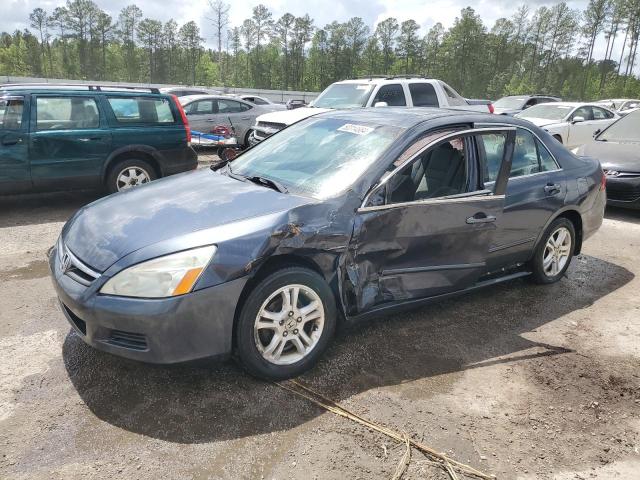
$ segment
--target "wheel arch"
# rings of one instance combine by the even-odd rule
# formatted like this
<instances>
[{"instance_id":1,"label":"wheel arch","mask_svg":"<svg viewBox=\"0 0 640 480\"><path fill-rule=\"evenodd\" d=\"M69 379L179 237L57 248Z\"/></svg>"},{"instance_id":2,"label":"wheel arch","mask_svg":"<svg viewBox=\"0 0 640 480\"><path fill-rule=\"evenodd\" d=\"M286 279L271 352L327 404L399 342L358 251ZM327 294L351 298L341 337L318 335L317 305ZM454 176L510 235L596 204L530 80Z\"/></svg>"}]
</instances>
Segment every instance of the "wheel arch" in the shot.
<instances>
[{"instance_id":1,"label":"wheel arch","mask_svg":"<svg viewBox=\"0 0 640 480\"><path fill-rule=\"evenodd\" d=\"M241 310L248 296L259 282L272 273L284 268L293 267L299 267L308 269L320 275L329 286L334 296L338 313L338 320L339 322L343 314L339 298L339 293L318 263L309 257L295 254L286 253L271 256L258 264L250 274L248 280L245 284L237 302L233 320L232 339L232 348L235 348L236 342L236 328Z\"/></svg>"},{"instance_id":2,"label":"wheel arch","mask_svg":"<svg viewBox=\"0 0 640 480\"><path fill-rule=\"evenodd\" d=\"M130 145L116 150L109 156L103 168L102 179L103 183L106 181L114 166L119 162L127 159L138 158L147 161L154 168L157 178L161 178L164 174L158 152L152 147L145 145Z\"/></svg>"}]
</instances>

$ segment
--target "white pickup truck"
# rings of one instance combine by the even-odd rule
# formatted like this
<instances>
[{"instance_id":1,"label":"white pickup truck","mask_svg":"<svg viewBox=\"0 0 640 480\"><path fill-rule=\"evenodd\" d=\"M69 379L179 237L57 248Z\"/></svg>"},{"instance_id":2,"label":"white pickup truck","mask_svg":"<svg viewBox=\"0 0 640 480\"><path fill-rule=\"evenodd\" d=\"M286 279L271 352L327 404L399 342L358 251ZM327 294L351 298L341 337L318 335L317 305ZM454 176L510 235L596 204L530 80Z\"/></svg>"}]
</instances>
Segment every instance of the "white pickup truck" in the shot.
<instances>
[{"instance_id":1,"label":"white pickup truck","mask_svg":"<svg viewBox=\"0 0 640 480\"><path fill-rule=\"evenodd\" d=\"M493 113L493 106L489 100L471 100L463 98L452 88L441 80L409 77L384 77L341 81L331 84L313 101L311 107L269 113L258 116L249 136L249 144L253 145L291 124L308 117L333 109L343 109L369 107L432 107L476 111L486 113Z\"/></svg>"}]
</instances>

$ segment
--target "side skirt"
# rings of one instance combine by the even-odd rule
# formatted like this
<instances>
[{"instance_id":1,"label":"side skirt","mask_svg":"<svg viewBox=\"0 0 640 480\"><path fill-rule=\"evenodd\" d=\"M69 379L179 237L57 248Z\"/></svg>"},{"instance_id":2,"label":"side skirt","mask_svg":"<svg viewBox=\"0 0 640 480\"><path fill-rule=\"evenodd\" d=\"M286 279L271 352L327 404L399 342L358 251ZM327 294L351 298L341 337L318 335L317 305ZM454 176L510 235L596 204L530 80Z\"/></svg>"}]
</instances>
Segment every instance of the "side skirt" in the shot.
<instances>
[{"instance_id":1,"label":"side skirt","mask_svg":"<svg viewBox=\"0 0 640 480\"><path fill-rule=\"evenodd\" d=\"M494 278L478 282L474 285L465 289L452 292L431 297L406 301L404 302L381 305L361 314L351 316L347 315L345 320L355 323L372 318L389 315L400 312L417 308L451 298L459 296L481 289L485 287L528 276L532 273L528 271L520 271L497 278Z\"/></svg>"}]
</instances>

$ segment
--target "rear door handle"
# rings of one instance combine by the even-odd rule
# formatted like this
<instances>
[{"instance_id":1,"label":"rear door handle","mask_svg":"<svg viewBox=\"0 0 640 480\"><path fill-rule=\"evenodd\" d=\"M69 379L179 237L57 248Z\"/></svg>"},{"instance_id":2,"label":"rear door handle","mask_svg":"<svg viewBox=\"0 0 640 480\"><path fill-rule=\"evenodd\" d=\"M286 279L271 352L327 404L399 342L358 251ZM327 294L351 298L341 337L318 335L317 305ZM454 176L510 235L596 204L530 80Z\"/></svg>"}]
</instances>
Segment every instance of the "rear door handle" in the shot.
<instances>
[{"instance_id":1,"label":"rear door handle","mask_svg":"<svg viewBox=\"0 0 640 480\"><path fill-rule=\"evenodd\" d=\"M496 221L496 217L495 216L487 215L483 212L479 212L473 216L466 219L466 223L468 224L491 223Z\"/></svg>"},{"instance_id":2,"label":"rear door handle","mask_svg":"<svg viewBox=\"0 0 640 480\"><path fill-rule=\"evenodd\" d=\"M17 144L22 143L22 138L20 137L14 137L12 138L4 138L2 141L2 145L8 146Z\"/></svg>"},{"instance_id":3,"label":"rear door handle","mask_svg":"<svg viewBox=\"0 0 640 480\"><path fill-rule=\"evenodd\" d=\"M544 188L545 193L549 194L547 195L552 195L560 192L562 190L561 189L560 185L556 184L548 183Z\"/></svg>"},{"instance_id":4,"label":"rear door handle","mask_svg":"<svg viewBox=\"0 0 640 480\"><path fill-rule=\"evenodd\" d=\"M80 138L77 140L84 142L95 141L99 141L103 139L100 137L90 137L88 138Z\"/></svg>"}]
</instances>

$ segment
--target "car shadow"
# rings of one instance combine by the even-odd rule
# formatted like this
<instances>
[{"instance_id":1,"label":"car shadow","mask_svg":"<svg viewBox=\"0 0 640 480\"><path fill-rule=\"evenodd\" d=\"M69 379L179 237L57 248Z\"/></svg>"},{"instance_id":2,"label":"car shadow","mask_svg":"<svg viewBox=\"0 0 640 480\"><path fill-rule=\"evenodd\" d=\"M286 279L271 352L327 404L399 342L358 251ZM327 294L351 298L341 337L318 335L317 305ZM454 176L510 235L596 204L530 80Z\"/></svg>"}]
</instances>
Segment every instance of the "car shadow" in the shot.
<instances>
[{"instance_id":1,"label":"car shadow","mask_svg":"<svg viewBox=\"0 0 640 480\"><path fill-rule=\"evenodd\" d=\"M632 223L640 225L640 210L620 208L618 207L607 206L605 213L605 218L608 219L615 220Z\"/></svg>"},{"instance_id":2,"label":"car shadow","mask_svg":"<svg viewBox=\"0 0 640 480\"><path fill-rule=\"evenodd\" d=\"M80 208L102 197L105 193L97 190L81 191L0 196L0 228L31 225L56 222L65 222Z\"/></svg>"},{"instance_id":3,"label":"car shadow","mask_svg":"<svg viewBox=\"0 0 640 480\"><path fill-rule=\"evenodd\" d=\"M523 335L572 312L586 307L631 281L634 275L625 268L597 258L582 255L575 258L566 278L552 286L539 286L522 279L509 282L403 314L386 317L341 331L317 367L300 379L337 402L368 390L470 369L480 366L551 355L560 355L570 351L560 345L548 345L529 340ZM174 366L161 366L138 363L97 351L88 346L73 332L63 342L63 359L70 379L83 401L98 418L115 426L137 433L176 443L200 443L234 439L293 428L319 415L324 411L271 383L253 379L233 363L215 364L208 362Z\"/></svg>"}]
</instances>

